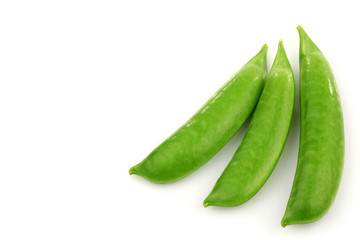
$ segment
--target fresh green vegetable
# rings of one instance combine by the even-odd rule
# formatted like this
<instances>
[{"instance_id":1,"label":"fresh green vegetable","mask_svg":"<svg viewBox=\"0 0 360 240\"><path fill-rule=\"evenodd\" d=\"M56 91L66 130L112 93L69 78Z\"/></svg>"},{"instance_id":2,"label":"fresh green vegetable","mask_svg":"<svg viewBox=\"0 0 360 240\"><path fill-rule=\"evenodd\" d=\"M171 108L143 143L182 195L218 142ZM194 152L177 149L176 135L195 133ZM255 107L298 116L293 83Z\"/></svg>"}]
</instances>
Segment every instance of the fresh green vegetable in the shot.
<instances>
[{"instance_id":1,"label":"fresh green vegetable","mask_svg":"<svg viewBox=\"0 0 360 240\"><path fill-rule=\"evenodd\" d=\"M176 181L186 176L194 171L204 164L222 148L241 126L253 110L257 103L263 88L265 79L267 72L267 45L265 44L257 55L253 58L241 69L222 87L215 94L198 112L172 135L162 143L154 150L141 162L130 169L129 173L138 175L153 182L160 183L168 183Z\"/></svg>"},{"instance_id":2,"label":"fresh green vegetable","mask_svg":"<svg viewBox=\"0 0 360 240\"><path fill-rule=\"evenodd\" d=\"M342 110L339 95L334 76L328 62L322 53L305 32L301 26L297 27L300 37L300 113L301 117L300 136L300 144L297 168L292 189L285 213L281 223L283 227L292 224L310 223L319 219L328 211L334 200L337 193L341 178L344 158L344 132Z\"/></svg>"},{"instance_id":3,"label":"fresh green vegetable","mask_svg":"<svg viewBox=\"0 0 360 240\"><path fill-rule=\"evenodd\" d=\"M204 201L204 206L235 206L245 202L255 195L264 184L269 177L282 153L288 134L291 123L294 105L295 93L295 86L293 73L285 52L282 41L280 40L277 54L267 80L249 127L238 149L230 162L216 183L213 189L209 195Z\"/></svg>"}]
</instances>

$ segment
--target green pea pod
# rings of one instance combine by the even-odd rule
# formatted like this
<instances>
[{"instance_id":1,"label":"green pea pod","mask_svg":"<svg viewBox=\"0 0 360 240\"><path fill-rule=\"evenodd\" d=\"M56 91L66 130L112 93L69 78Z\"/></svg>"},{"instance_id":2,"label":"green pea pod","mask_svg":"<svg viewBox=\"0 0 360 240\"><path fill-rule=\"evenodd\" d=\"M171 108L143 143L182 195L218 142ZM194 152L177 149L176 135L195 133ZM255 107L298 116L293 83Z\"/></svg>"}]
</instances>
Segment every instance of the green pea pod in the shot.
<instances>
[{"instance_id":1,"label":"green pea pod","mask_svg":"<svg viewBox=\"0 0 360 240\"><path fill-rule=\"evenodd\" d=\"M294 105L295 93L295 86L293 73L285 52L282 41L280 40L277 54L267 80L249 127L238 149L218 180L211 192L204 201L204 206L227 206L227 207L239 205L245 202L255 195L268 179L282 153L288 134L291 123Z\"/></svg>"},{"instance_id":2,"label":"green pea pod","mask_svg":"<svg viewBox=\"0 0 360 240\"><path fill-rule=\"evenodd\" d=\"M297 167L292 189L284 217L281 222L282 227L292 224L310 223L319 219L328 211L334 200L337 193L341 178L344 159L344 132L342 110L339 95L334 76L328 62L322 53L305 32L301 26L297 26L300 38L300 113L301 117L300 132L300 143Z\"/></svg>"},{"instance_id":3,"label":"green pea pod","mask_svg":"<svg viewBox=\"0 0 360 240\"><path fill-rule=\"evenodd\" d=\"M267 45L265 44L257 55L253 58L241 69L223 86L214 94L198 112L174 133L154 150L141 162L133 167L129 171L130 174L136 174L150 181L157 183L168 183L176 181L190 174L204 164L222 148L242 125L256 106L264 85L264 80L267 73Z\"/></svg>"}]
</instances>

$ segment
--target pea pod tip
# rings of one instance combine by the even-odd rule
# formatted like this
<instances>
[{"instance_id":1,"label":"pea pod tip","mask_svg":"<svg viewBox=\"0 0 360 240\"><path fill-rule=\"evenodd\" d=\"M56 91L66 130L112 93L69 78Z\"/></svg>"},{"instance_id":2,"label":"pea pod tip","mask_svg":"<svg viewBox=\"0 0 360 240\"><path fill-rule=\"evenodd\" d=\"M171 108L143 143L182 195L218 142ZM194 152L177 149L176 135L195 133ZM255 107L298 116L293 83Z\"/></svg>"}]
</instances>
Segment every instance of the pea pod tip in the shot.
<instances>
[{"instance_id":1,"label":"pea pod tip","mask_svg":"<svg viewBox=\"0 0 360 240\"><path fill-rule=\"evenodd\" d=\"M136 169L135 171L134 167L131 167L129 170L129 175L137 174L136 173Z\"/></svg>"},{"instance_id":2,"label":"pea pod tip","mask_svg":"<svg viewBox=\"0 0 360 240\"><path fill-rule=\"evenodd\" d=\"M299 30L303 30L303 27L301 25L297 25L297 28L295 29Z\"/></svg>"},{"instance_id":3,"label":"pea pod tip","mask_svg":"<svg viewBox=\"0 0 360 240\"><path fill-rule=\"evenodd\" d=\"M268 48L268 46L269 45L265 44L263 45L261 50L265 50L265 52Z\"/></svg>"},{"instance_id":4,"label":"pea pod tip","mask_svg":"<svg viewBox=\"0 0 360 240\"><path fill-rule=\"evenodd\" d=\"M278 45L284 46L283 45L283 39L280 39L278 43Z\"/></svg>"},{"instance_id":5,"label":"pea pod tip","mask_svg":"<svg viewBox=\"0 0 360 240\"><path fill-rule=\"evenodd\" d=\"M280 39L278 43L278 53L280 51L281 52L285 52L283 41L283 39Z\"/></svg>"}]
</instances>

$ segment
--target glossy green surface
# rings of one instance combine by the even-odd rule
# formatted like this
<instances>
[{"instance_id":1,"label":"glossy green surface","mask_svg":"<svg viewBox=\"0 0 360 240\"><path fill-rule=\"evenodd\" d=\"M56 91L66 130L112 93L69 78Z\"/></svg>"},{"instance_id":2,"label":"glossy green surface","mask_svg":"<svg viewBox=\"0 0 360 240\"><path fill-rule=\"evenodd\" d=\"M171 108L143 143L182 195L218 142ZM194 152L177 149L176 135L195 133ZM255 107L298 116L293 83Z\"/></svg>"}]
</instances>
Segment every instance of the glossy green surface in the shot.
<instances>
[{"instance_id":1,"label":"glossy green surface","mask_svg":"<svg viewBox=\"0 0 360 240\"><path fill-rule=\"evenodd\" d=\"M344 157L344 132L342 112L339 95L334 77L329 64L321 52L308 36L300 25L298 29L300 37L300 111L301 115L300 138L300 144L297 168L291 194L287 206L286 211L281 223L284 228L286 225L307 223L315 221L322 217L328 211L334 200L339 186L342 173Z\"/></svg>"},{"instance_id":2,"label":"glossy green surface","mask_svg":"<svg viewBox=\"0 0 360 240\"><path fill-rule=\"evenodd\" d=\"M213 189L209 195L204 201L204 206L235 206L243 203L255 195L264 184L269 177L275 166L281 154L286 141L291 123L294 105L295 93L295 86L293 73L285 52L282 42L280 40L277 54L267 80L249 127L238 149L230 162L216 183Z\"/></svg>"},{"instance_id":3,"label":"glossy green surface","mask_svg":"<svg viewBox=\"0 0 360 240\"><path fill-rule=\"evenodd\" d=\"M204 164L220 150L229 140L241 126L253 110L257 103L264 86L264 82L267 72L267 65L266 61L267 49L267 45L264 45L259 53L252 59L241 69L222 87L208 101L194 116L154 150L141 162L130 169L129 173L138 175L153 182L160 183L168 183L176 181L186 176L194 171Z\"/></svg>"}]
</instances>

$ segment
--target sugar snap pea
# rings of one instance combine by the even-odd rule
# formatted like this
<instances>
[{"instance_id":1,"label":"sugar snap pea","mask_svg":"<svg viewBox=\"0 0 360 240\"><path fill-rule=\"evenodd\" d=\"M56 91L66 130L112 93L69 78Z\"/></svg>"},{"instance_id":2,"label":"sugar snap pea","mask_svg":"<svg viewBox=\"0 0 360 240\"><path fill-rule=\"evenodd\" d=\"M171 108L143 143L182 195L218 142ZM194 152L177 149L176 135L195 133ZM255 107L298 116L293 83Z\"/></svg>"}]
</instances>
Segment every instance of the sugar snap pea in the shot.
<instances>
[{"instance_id":1,"label":"sugar snap pea","mask_svg":"<svg viewBox=\"0 0 360 240\"><path fill-rule=\"evenodd\" d=\"M188 175L200 167L216 154L235 133L241 126L253 110L257 103L264 86L264 82L267 72L267 45L265 44L257 55L253 58L245 65L224 85L211 97L199 111L182 126L148 155L142 162L130 168L129 173L138 175L150 181L157 183L168 183L176 181Z\"/></svg>"},{"instance_id":2,"label":"sugar snap pea","mask_svg":"<svg viewBox=\"0 0 360 240\"><path fill-rule=\"evenodd\" d=\"M300 143L297 167L292 189L281 225L284 227L291 224L296 224L309 223L318 220L328 211L334 200L337 193L341 178L345 154L343 118L339 94L333 73L328 62L322 53L309 37L301 26L297 26L300 38Z\"/></svg>"},{"instance_id":3,"label":"sugar snap pea","mask_svg":"<svg viewBox=\"0 0 360 240\"><path fill-rule=\"evenodd\" d=\"M267 80L249 127L238 149L218 180L211 192L204 201L204 206L235 206L244 203L257 193L269 177L275 166L281 154L286 141L291 123L294 105L295 95L295 86L293 73L285 52L282 41L280 40L277 54Z\"/></svg>"}]
</instances>

